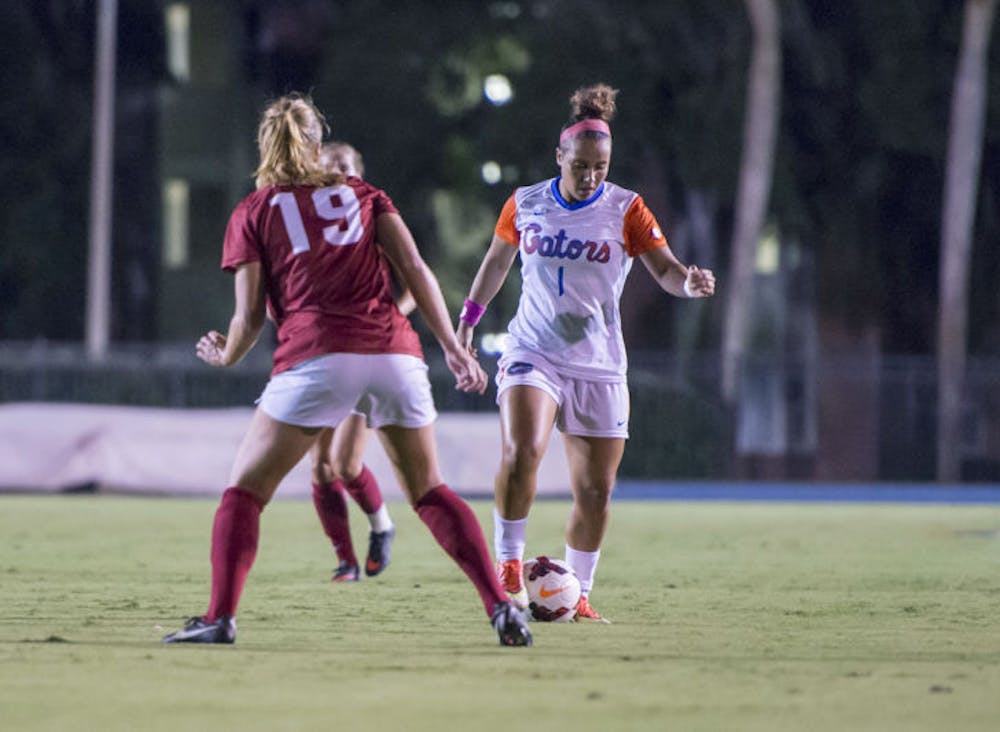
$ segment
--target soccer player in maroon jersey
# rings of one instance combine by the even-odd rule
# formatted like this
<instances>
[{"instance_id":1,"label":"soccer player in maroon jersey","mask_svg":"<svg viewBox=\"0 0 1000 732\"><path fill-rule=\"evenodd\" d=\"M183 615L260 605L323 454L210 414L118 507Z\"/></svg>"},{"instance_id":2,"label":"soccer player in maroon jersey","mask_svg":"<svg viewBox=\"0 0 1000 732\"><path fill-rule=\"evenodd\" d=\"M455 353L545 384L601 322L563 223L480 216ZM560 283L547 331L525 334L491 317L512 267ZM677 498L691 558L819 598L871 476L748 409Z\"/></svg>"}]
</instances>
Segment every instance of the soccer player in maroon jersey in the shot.
<instances>
[{"instance_id":1,"label":"soccer player in maroon jersey","mask_svg":"<svg viewBox=\"0 0 1000 732\"><path fill-rule=\"evenodd\" d=\"M370 434L364 414L354 410L335 428L323 429L310 453L312 468L312 497L319 519L337 555L338 565L330 579L335 583L360 580L360 569L351 538L348 506L345 494L350 495L366 514L369 521L369 545L365 563L365 574L370 577L380 574L389 564L395 529L376 478L363 462L363 456ZM338 172L346 178L364 178L363 161L359 152L350 144L343 142L328 142L321 147L320 158L321 168ZM404 288L395 298L396 306L403 315L409 315L416 306L410 291Z\"/></svg>"},{"instance_id":2,"label":"soccer player in maroon jersey","mask_svg":"<svg viewBox=\"0 0 1000 732\"><path fill-rule=\"evenodd\" d=\"M437 541L473 582L502 645L527 646L533 641L522 614L509 602L493 570L483 533L470 507L444 484L439 472L433 426L436 414L418 335L393 302L388 258L399 272L441 348L459 390L483 393L487 377L472 354L458 342L437 281L423 260L406 225L386 194L363 181L321 169L319 155L325 121L308 97L292 93L266 107L258 129L259 165L256 172L256 190L240 202L232 214L224 237L222 267L235 275L235 309L226 334L210 330L197 342L196 355L211 366L225 367L238 362L256 343L269 310L279 332L272 372L240 447L214 520L211 538L211 596L206 614L189 619L182 629L165 637L163 642L234 643L237 605L257 552L260 515L282 479L312 447L321 428L337 425L356 407L369 418L396 470L411 504Z\"/></svg>"}]
</instances>

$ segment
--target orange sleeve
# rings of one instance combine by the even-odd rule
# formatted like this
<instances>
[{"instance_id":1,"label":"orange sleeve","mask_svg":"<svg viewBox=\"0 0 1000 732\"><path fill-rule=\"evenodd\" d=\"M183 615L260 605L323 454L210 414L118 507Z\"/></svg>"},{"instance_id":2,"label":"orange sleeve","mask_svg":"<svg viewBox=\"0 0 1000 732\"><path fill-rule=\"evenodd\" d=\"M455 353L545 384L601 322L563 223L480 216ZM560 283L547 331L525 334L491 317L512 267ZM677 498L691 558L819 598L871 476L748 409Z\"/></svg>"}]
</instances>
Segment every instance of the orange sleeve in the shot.
<instances>
[{"instance_id":1,"label":"orange sleeve","mask_svg":"<svg viewBox=\"0 0 1000 732\"><path fill-rule=\"evenodd\" d=\"M515 224L517 207L513 193L505 203L500 214L494 230L495 235L515 247L519 246L520 236Z\"/></svg>"},{"instance_id":2,"label":"orange sleeve","mask_svg":"<svg viewBox=\"0 0 1000 732\"><path fill-rule=\"evenodd\" d=\"M667 241L653 214L645 204L641 196L637 196L626 212L624 219L623 234L626 252L630 256L635 257L655 248L667 246Z\"/></svg>"}]
</instances>

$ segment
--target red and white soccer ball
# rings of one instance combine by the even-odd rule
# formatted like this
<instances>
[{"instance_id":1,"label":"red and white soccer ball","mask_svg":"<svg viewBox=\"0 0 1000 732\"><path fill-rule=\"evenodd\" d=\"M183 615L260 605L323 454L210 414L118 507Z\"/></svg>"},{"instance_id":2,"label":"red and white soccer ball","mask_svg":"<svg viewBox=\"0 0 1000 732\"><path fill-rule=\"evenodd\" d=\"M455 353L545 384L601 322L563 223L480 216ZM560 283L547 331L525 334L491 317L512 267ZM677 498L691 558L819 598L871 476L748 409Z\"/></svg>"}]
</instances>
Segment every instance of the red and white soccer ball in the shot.
<instances>
[{"instance_id":1,"label":"red and white soccer ball","mask_svg":"<svg viewBox=\"0 0 1000 732\"><path fill-rule=\"evenodd\" d=\"M529 609L534 620L546 622L569 622L574 620L577 603L581 595L581 588L578 579L572 569L564 561L542 556L524 562L524 583L529 599Z\"/></svg>"}]
</instances>

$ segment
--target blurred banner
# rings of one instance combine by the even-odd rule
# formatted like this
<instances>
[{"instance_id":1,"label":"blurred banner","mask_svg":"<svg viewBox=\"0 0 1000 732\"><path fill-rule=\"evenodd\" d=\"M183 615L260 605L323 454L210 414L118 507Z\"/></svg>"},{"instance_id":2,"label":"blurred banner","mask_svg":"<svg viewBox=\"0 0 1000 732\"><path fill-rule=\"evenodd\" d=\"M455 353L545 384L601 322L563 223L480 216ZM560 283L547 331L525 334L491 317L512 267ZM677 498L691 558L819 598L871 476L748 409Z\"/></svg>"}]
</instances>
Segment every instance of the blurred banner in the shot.
<instances>
[{"instance_id":1,"label":"blurred banner","mask_svg":"<svg viewBox=\"0 0 1000 732\"><path fill-rule=\"evenodd\" d=\"M168 495L216 495L226 488L232 461L251 417L252 409L166 409L137 407L40 403L0 404L0 491L57 492L79 490ZM499 423L496 414L463 414L443 413L436 424L441 471L447 485L465 495L491 495L500 453ZM562 445L554 444L547 452L538 475L538 494L568 495L568 472ZM369 441L364 462L376 476L386 498L403 498L399 484L377 438ZM311 497L310 459L304 458L280 485L277 497Z\"/></svg>"}]
</instances>

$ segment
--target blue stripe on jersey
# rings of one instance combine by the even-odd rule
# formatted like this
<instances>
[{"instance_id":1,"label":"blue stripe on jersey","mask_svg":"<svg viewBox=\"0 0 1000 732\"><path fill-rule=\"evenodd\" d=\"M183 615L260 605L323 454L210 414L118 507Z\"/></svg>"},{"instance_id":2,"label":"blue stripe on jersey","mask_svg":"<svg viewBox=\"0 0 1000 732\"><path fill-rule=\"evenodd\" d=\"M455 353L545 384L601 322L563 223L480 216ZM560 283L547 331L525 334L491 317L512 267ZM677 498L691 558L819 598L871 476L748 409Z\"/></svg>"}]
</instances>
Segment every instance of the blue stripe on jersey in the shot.
<instances>
[{"instance_id":1,"label":"blue stripe on jersey","mask_svg":"<svg viewBox=\"0 0 1000 732\"><path fill-rule=\"evenodd\" d=\"M604 183L602 183L591 197L584 201L579 201L574 203L570 203L565 200L561 194L559 187L560 175L553 179L551 185L551 192L558 203L564 208L568 210L576 210L588 205L601 196L604 190Z\"/></svg>"}]
</instances>

